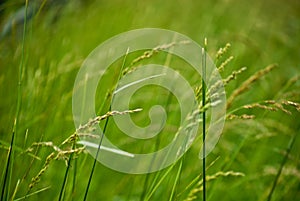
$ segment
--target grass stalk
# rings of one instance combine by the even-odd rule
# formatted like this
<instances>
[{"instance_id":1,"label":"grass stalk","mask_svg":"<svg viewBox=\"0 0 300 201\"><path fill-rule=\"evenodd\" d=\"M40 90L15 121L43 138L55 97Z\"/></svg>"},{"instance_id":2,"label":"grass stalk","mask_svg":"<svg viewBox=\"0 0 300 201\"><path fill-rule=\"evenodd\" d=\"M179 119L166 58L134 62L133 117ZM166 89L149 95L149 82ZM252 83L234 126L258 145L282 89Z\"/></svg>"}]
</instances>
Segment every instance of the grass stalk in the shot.
<instances>
[{"instance_id":1,"label":"grass stalk","mask_svg":"<svg viewBox=\"0 0 300 201\"><path fill-rule=\"evenodd\" d=\"M65 173L64 177L63 182L59 196L59 199L57 200L61 201L63 198L64 191L65 189L65 185L67 180L68 174L71 164L72 158L73 160L73 154L75 153L71 153L69 158L68 161L67 167ZM73 151L76 147L75 148L76 144L75 139L72 146Z\"/></svg>"},{"instance_id":2,"label":"grass stalk","mask_svg":"<svg viewBox=\"0 0 300 201\"><path fill-rule=\"evenodd\" d=\"M75 196L75 187L76 183L77 169L77 160L75 160L74 163L74 170L73 175L72 190L71 199L72 201Z\"/></svg>"},{"instance_id":3,"label":"grass stalk","mask_svg":"<svg viewBox=\"0 0 300 201\"><path fill-rule=\"evenodd\" d=\"M203 116L202 130L203 136L203 154L202 158L203 172L202 171L203 177L203 192L202 190L203 201L206 201L206 161L205 156L206 158L205 151L205 144L206 120L206 112L204 109L202 114ZM202 48L202 104L203 108L205 107L206 99L206 89L205 85L206 75L206 51L207 41L205 37L204 48Z\"/></svg>"},{"instance_id":4,"label":"grass stalk","mask_svg":"<svg viewBox=\"0 0 300 201\"><path fill-rule=\"evenodd\" d=\"M147 193L148 188L149 184L148 183L150 179L150 174L147 174L144 182L143 189L142 193L140 197L140 200L144 200ZM165 105L164 104L164 109L165 107L167 112L169 109L170 104L172 96L172 93L169 92L167 96L167 101ZM168 53L166 59L164 63L164 66L170 66L171 58L172 58L172 54ZM151 186L149 190L151 191L155 185L155 183L160 175L160 170L155 176L152 182ZM161 47L163 50L163 48L167 48L174 49L174 45L176 44L175 39L176 41L176 36L174 36L173 40L174 41L165 47ZM159 137L158 137L155 143L154 151L155 149L156 151L159 147L161 141ZM155 155L152 159L152 161L154 161L156 157ZM148 168L151 169L151 166ZM160 49L159 47L158 49ZM151 163L152 165L152 162Z\"/></svg>"},{"instance_id":5,"label":"grass stalk","mask_svg":"<svg viewBox=\"0 0 300 201\"><path fill-rule=\"evenodd\" d=\"M0 200L2 201L7 200L7 194L5 190L6 190L6 185L9 185L9 182L7 182L7 178L9 173L8 173L10 168L10 164L12 152L12 150L14 142L15 132L13 131L11 142L11 144L8 151L8 156L6 164L6 168L5 169L3 183L1 195L1 199Z\"/></svg>"},{"instance_id":6,"label":"grass stalk","mask_svg":"<svg viewBox=\"0 0 300 201\"><path fill-rule=\"evenodd\" d=\"M26 0L25 3L25 9L24 24L23 28L22 47L21 58L19 68L18 86L17 89L17 104L15 118L14 122L10 147L8 152L8 156L5 170L3 183L1 197L0 201L8 200L9 197L10 185L12 174L13 169L14 157L13 151L15 140L18 130L17 131L19 120L19 116L21 108L22 90L22 80L24 68L24 64L25 46L26 32L27 18L28 4L28 0Z\"/></svg>"},{"instance_id":7,"label":"grass stalk","mask_svg":"<svg viewBox=\"0 0 300 201\"><path fill-rule=\"evenodd\" d=\"M100 152L100 148L102 144L103 139L105 134L109 119L109 117L108 117L105 122L105 123L102 135L101 136L100 140L96 154L92 167L89 178L86 190L84 195L84 199L82 200L86 201L87 199L87 197L90 185L92 180L93 174L95 170L96 162Z\"/></svg>"},{"instance_id":8,"label":"grass stalk","mask_svg":"<svg viewBox=\"0 0 300 201\"><path fill-rule=\"evenodd\" d=\"M100 150L102 143L106 130L109 121L109 117L107 117L103 130L99 143L96 154L93 164L91 172L89 178L87 186L84 197L84 199L82 200L86 201L90 185L92 180L93 174L95 170L96 162L100 152ZM120 79L121 79L124 66L125 66L125 62L128 54L129 54L129 48L128 48L124 57L123 61L119 74L116 84L115 88L113 89L113 93L111 94L115 94L114 93L118 85ZM109 111L111 110L111 103L110 104ZM113 97L113 96L112 97L111 101L112 103Z\"/></svg>"},{"instance_id":9,"label":"grass stalk","mask_svg":"<svg viewBox=\"0 0 300 201\"><path fill-rule=\"evenodd\" d=\"M273 195L277 186L279 178L282 172L284 166L287 161L289 155L294 144L295 143L297 134L294 134L290 141L286 150L285 156L284 157L282 161L279 169L273 182L273 184L268 196L267 201L271 201Z\"/></svg>"}]
</instances>

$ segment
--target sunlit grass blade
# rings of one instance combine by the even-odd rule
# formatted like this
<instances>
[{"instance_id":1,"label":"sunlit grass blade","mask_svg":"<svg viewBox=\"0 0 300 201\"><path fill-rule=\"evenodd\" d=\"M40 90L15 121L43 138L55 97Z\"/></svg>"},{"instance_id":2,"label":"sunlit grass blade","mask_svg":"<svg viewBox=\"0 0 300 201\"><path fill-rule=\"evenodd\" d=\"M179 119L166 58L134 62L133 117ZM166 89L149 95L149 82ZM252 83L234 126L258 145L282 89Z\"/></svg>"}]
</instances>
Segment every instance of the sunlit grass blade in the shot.
<instances>
[{"instance_id":1,"label":"sunlit grass blade","mask_svg":"<svg viewBox=\"0 0 300 201\"><path fill-rule=\"evenodd\" d=\"M133 158L134 156L134 154L131 154L131 153L116 149L111 148L101 145L100 148L100 150L102 150L114 153L120 155L129 157ZM94 148L98 148L98 144L92 143L93 142L84 141L80 141L77 143L88 147Z\"/></svg>"},{"instance_id":2,"label":"sunlit grass blade","mask_svg":"<svg viewBox=\"0 0 300 201\"><path fill-rule=\"evenodd\" d=\"M120 89L115 90L114 94L116 94L125 89L137 84L147 80L153 79L157 77L163 76L166 74L160 74L151 76L135 81L123 86L123 87L118 88Z\"/></svg>"},{"instance_id":3,"label":"sunlit grass blade","mask_svg":"<svg viewBox=\"0 0 300 201\"><path fill-rule=\"evenodd\" d=\"M20 180L19 178L16 185L16 186L10 200L13 201L19 188Z\"/></svg>"},{"instance_id":4,"label":"sunlit grass blade","mask_svg":"<svg viewBox=\"0 0 300 201\"><path fill-rule=\"evenodd\" d=\"M154 185L149 189L151 189L147 195L145 197L144 201L149 201L155 192L159 187L161 184L171 171L175 165L174 163L173 165L172 165L169 167L168 167L167 171L163 174L157 182L153 182L152 184Z\"/></svg>"},{"instance_id":5,"label":"sunlit grass blade","mask_svg":"<svg viewBox=\"0 0 300 201\"><path fill-rule=\"evenodd\" d=\"M51 186L47 186L49 187L46 187L31 193L25 196L15 199L14 200L14 201L18 201L25 200L27 198L42 192L47 190L51 188Z\"/></svg>"},{"instance_id":6,"label":"sunlit grass blade","mask_svg":"<svg viewBox=\"0 0 300 201\"><path fill-rule=\"evenodd\" d=\"M169 200L169 201L173 201L174 199L175 194L177 185L178 185L180 179L180 175L182 170L183 163L183 159L181 159L180 162L177 173L175 179L171 193Z\"/></svg>"}]
</instances>

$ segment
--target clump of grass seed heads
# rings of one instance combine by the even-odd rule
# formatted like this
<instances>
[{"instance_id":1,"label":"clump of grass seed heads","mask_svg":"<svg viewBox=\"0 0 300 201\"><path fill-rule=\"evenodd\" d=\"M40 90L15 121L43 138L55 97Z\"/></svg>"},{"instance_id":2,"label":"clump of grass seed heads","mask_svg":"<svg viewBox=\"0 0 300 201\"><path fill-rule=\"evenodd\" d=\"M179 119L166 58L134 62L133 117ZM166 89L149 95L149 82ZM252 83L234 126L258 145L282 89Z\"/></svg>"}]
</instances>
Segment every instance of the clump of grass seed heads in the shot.
<instances>
[{"instance_id":1,"label":"clump of grass seed heads","mask_svg":"<svg viewBox=\"0 0 300 201\"><path fill-rule=\"evenodd\" d=\"M226 79L220 80L218 81L209 88L207 92L208 95L207 100L210 97L216 98L220 96L225 94L218 94L218 90L220 87L224 87L230 83L232 81L236 79L238 75L242 73L248 68L245 67L243 67L236 71L233 71ZM195 91L196 95L196 97L199 97L201 94L202 86L198 87L197 87Z\"/></svg>"},{"instance_id":2,"label":"clump of grass seed heads","mask_svg":"<svg viewBox=\"0 0 300 201\"><path fill-rule=\"evenodd\" d=\"M274 100L267 100L260 103L256 103L245 105L244 104L243 108L248 109L258 108L267 110L272 111L277 111L279 110L284 112L287 114L291 115L292 113L292 112L284 107L285 106L291 106L295 108L299 113L300 111L300 104L298 103L286 100L282 100L278 102Z\"/></svg>"},{"instance_id":3,"label":"clump of grass seed heads","mask_svg":"<svg viewBox=\"0 0 300 201\"><path fill-rule=\"evenodd\" d=\"M265 75L273 70L277 65L278 64L272 64L263 69L258 71L241 84L241 86L234 90L230 96L227 100L227 109L230 108L233 102L236 98L236 97L240 95L249 89L250 85Z\"/></svg>"},{"instance_id":4,"label":"clump of grass seed heads","mask_svg":"<svg viewBox=\"0 0 300 201\"><path fill-rule=\"evenodd\" d=\"M246 120L249 119L254 119L255 117L255 115L241 114L243 115L241 115L230 114L226 116L226 120L242 119Z\"/></svg>"},{"instance_id":5,"label":"clump of grass seed heads","mask_svg":"<svg viewBox=\"0 0 300 201\"><path fill-rule=\"evenodd\" d=\"M236 79L237 75L241 73L246 70L246 67L244 67L237 71L233 71L231 75L223 81L221 80L212 85L207 91L207 96L206 100L209 100L210 97L218 97L223 94L216 94L219 88L224 86L228 84L231 81L235 79ZM216 68L212 74L212 77L217 76L217 74L221 73L228 64L232 61L234 57L232 56L230 56L221 63L219 67ZM228 42L225 46L220 48L215 56L216 58L215 64L219 60L227 53L231 46ZM202 83L199 83L201 84L194 89L197 100L200 100L201 103L202 91Z\"/></svg>"},{"instance_id":6,"label":"clump of grass seed heads","mask_svg":"<svg viewBox=\"0 0 300 201\"><path fill-rule=\"evenodd\" d=\"M256 102L258 103L253 103L241 106L241 107L236 109L235 111L242 109L248 109L246 110L255 109L262 109L268 111L274 112L281 111L289 115L293 114L292 113L292 112L289 108L285 108L288 106L293 108L297 110L296 111L300 112L300 103L295 102L287 100L281 100L277 101L273 100L264 100L266 101ZM242 114L243 115L234 115L236 114L229 113L226 117L227 120L240 119L254 119L255 117L255 115Z\"/></svg>"},{"instance_id":7,"label":"clump of grass seed heads","mask_svg":"<svg viewBox=\"0 0 300 201\"><path fill-rule=\"evenodd\" d=\"M189 44L191 42L189 41L180 41L178 42L173 42L166 44L160 45L150 50L146 51L140 56L136 58L123 70L122 75L124 75L133 71L138 67L132 67L143 60L148 59L152 57L158 53L165 50L169 49L174 46L179 45Z\"/></svg>"},{"instance_id":8,"label":"clump of grass seed heads","mask_svg":"<svg viewBox=\"0 0 300 201\"><path fill-rule=\"evenodd\" d=\"M223 81L224 86L225 86L229 83L237 78L237 76L247 70L247 67L244 67L240 68L240 69L236 71L232 71L232 73L225 79Z\"/></svg>"},{"instance_id":9,"label":"clump of grass seed heads","mask_svg":"<svg viewBox=\"0 0 300 201\"><path fill-rule=\"evenodd\" d=\"M43 167L36 176L31 179L31 183L29 184L29 188L28 192L39 182L41 177L49 167L50 166L50 162L55 158L55 153L53 152L49 155L48 155L43 166Z\"/></svg>"},{"instance_id":10,"label":"clump of grass seed heads","mask_svg":"<svg viewBox=\"0 0 300 201\"><path fill-rule=\"evenodd\" d=\"M40 179L49 167L52 161L57 160L64 160L67 166L68 164L69 156L74 153L75 157L80 155L81 154L85 151L85 146L78 147L74 149L70 149L64 150L58 146L54 145L54 143L52 142L35 142L25 151L28 152L32 152L34 148L34 147L41 146L46 147L50 147L54 149L54 151L52 152L47 156L42 168L35 177L32 178L30 183L28 192L36 185L39 183ZM84 125L80 126L76 131L65 140L62 142L60 146L67 144L72 144L76 142L79 138L81 136L86 136L94 138L100 137L95 135L86 133L83 134L79 133L99 123L103 120L106 119L111 116L116 115L121 115L133 113L141 111L143 109L137 108L139 109L120 111L110 111L105 114L101 116L97 116Z\"/></svg>"},{"instance_id":11,"label":"clump of grass seed heads","mask_svg":"<svg viewBox=\"0 0 300 201\"><path fill-rule=\"evenodd\" d=\"M217 67L218 71L221 72L224 70L225 66L227 66L234 58L235 57L231 56L229 57L224 61L220 64L221 65Z\"/></svg>"},{"instance_id":12,"label":"clump of grass seed heads","mask_svg":"<svg viewBox=\"0 0 300 201\"><path fill-rule=\"evenodd\" d=\"M215 56L218 61L227 51L228 53L228 51L231 46L231 45L232 44L228 43L223 47L222 47L217 51L216 56Z\"/></svg>"},{"instance_id":13,"label":"clump of grass seed heads","mask_svg":"<svg viewBox=\"0 0 300 201\"><path fill-rule=\"evenodd\" d=\"M38 182L39 184L40 179L49 167L51 162L55 160L65 160L65 161L67 165L68 160L68 156L71 154L80 155L85 149L85 147L79 147L75 149L66 150L62 150L53 152L48 155L42 168L38 173L36 176L31 179L31 183L29 185L29 192Z\"/></svg>"},{"instance_id":14,"label":"clump of grass seed heads","mask_svg":"<svg viewBox=\"0 0 300 201\"><path fill-rule=\"evenodd\" d=\"M217 52L215 56L216 60L215 58L215 65L217 65L217 71L215 72L219 72L219 73L223 71L228 64L234 59L234 56L230 55L232 56L227 57L224 61L219 64L219 63L221 59L229 50L231 46L230 42L229 44L228 42L225 46L220 48Z\"/></svg>"},{"instance_id":15,"label":"clump of grass seed heads","mask_svg":"<svg viewBox=\"0 0 300 201\"><path fill-rule=\"evenodd\" d=\"M206 181L211 181L216 179L220 177L225 177L232 176L236 177L245 176L245 174L240 172L228 171L226 172L220 171L216 173L215 174L206 176ZM193 189L192 188L188 195L188 197L183 201L192 201L198 199L198 196L199 192L203 191L203 178L199 180Z\"/></svg>"},{"instance_id":16,"label":"clump of grass seed heads","mask_svg":"<svg viewBox=\"0 0 300 201\"><path fill-rule=\"evenodd\" d=\"M122 115L129 114L141 111L143 110L140 108L139 108L132 110L118 111L112 111L108 112L104 115L95 117L95 118L90 120L89 122L84 125L80 126L79 127L76 132L79 133L82 131L86 130L88 128L92 127L97 124L101 121L108 118L108 117L116 115Z\"/></svg>"},{"instance_id":17,"label":"clump of grass seed heads","mask_svg":"<svg viewBox=\"0 0 300 201\"><path fill-rule=\"evenodd\" d=\"M32 152L34 148L35 147L40 146L45 147L49 147L53 148L54 151L61 151L61 149L57 146L53 144L55 143L51 142L35 142L28 148L27 148L25 152Z\"/></svg>"}]
</instances>

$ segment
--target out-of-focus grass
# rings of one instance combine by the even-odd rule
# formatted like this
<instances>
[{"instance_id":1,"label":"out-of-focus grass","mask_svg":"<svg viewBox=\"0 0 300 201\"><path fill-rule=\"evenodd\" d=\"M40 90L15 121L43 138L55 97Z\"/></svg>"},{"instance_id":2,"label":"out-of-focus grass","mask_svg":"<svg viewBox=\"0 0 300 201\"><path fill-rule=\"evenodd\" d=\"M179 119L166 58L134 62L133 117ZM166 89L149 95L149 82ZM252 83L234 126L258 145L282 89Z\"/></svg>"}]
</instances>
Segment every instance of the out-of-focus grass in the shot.
<instances>
[{"instance_id":1,"label":"out-of-focus grass","mask_svg":"<svg viewBox=\"0 0 300 201\"><path fill-rule=\"evenodd\" d=\"M234 102L233 108L249 103L265 99L277 99L283 96L280 91L290 78L299 74L300 14L299 1L270 1L239 1L235 0L207 1L117 1L95 1L70 3L61 9L58 14L54 9L43 10L41 14L29 21L25 46L25 67L22 86L22 103L18 133L15 144L20 148L25 149L35 141L51 141L58 144L74 131L72 116L72 89L76 74L85 57L99 44L109 38L122 32L138 28L155 27L174 30L184 34L201 44L205 37L209 39L208 51L213 56L219 47L229 42L233 45L229 53L236 57L221 75L225 77L242 66L248 66L247 71L239 76L237 80L229 84L226 88L228 95L252 74L270 63L278 63L278 67L261 81L254 84L249 91ZM220 171L234 170L242 172L247 176L236 178L220 178L208 184L208 196L210 200L264 200L267 196L279 167L291 136L299 132L300 127L299 120L300 116L294 111L292 116L280 112L274 113L258 110L251 111L257 116L257 120L227 122L222 138L214 151L208 158L209 162L220 156L215 165L208 170L208 175ZM0 151L1 160L5 161L10 140L16 105L18 77L18 68L21 56L21 37L14 31L12 36L8 36L0 42L0 130L1 142L7 142ZM98 164L88 197L98 200L139 200L146 175L128 175L116 172ZM274 200L295 200L299 195L299 154L298 149L300 142L298 137L293 148L274 194ZM31 163L32 157L16 151L12 180L12 190L19 179L26 175L20 184L16 197L25 195L31 178L40 170L50 149L40 148L37 154L42 160L35 160ZM63 161L53 163L42 178L36 189L51 186L50 189L28 198L28 200L52 200L57 199L66 167ZM195 146L186 154L178 189L180 193L201 171L201 161L197 158L199 147ZM78 158L78 170L75 200L82 199L93 158L82 156ZM171 192L176 173L174 169L153 196L152 200L167 200ZM289 99L300 102L299 81L287 90L295 92ZM8 6L7 10L1 17L3 23L12 9ZM0 170L4 169L4 163L0 163ZM154 178L154 174L150 174L150 179Z\"/></svg>"}]
</instances>

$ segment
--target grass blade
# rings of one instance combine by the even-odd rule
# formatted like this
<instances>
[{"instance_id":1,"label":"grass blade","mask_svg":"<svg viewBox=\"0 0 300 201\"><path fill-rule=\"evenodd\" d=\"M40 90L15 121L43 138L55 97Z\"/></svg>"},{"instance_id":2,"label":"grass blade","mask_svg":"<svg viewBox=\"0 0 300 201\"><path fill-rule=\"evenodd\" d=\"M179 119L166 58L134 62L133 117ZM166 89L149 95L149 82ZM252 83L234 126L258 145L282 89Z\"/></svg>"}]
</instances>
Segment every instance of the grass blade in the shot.
<instances>
[{"instance_id":1,"label":"grass blade","mask_svg":"<svg viewBox=\"0 0 300 201\"><path fill-rule=\"evenodd\" d=\"M169 201L173 201L173 198L175 194L176 187L179 181L180 176L182 169L183 163L183 159L181 159L180 163L176 176L172 190L169 200Z\"/></svg>"},{"instance_id":2,"label":"grass blade","mask_svg":"<svg viewBox=\"0 0 300 201\"><path fill-rule=\"evenodd\" d=\"M25 196L15 199L14 201L20 201L25 199L31 196L35 195L39 193L47 190L51 188L49 185L48 187L46 187L31 193Z\"/></svg>"},{"instance_id":3,"label":"grass blade","mask_svg":"<svg viewBox=\"0 0 300 201\"><path fill-rule=\"evenodd\" d=\"M158 188L162 182L171 171L175 165L174 163L173 165L171 165L168 169L156 184L157 185L153 186L154 187L150 189L152 189L148 194L144 200L145 201L149 201L152 196L154 193Z\"/></svg>"},{"instance_id":4,"label":"grass blade","mask_svg":"<svg viewBox=\"0 0 300 201\"><path fill-rule=\"evenodd\" d=\"M15 196L16 196L16 194L18 190L20 182L20 178L17 182L17 183L12 196L10 200L11 201L13 201Z\"/></svg>"},{"instance_id":5,"label":"grass blade","mask_svg":"<svg viewBox=\"0 0 300 201\"><path fill-rule=\"evenodd\" d=\"M123 87L118 88L120 89L115 90L114 94L116 94L121 91L136 84L140 83L144 81L152 79L158 77L166 75L164 74L159 74L157 75L150 76L136 81L135 81L123 86Z\"/></svg>"},{"instance_id":6,"label":"grass blade","mask_svg":"<svg viewBox=\"0 0 300 201\"><path fill-rule=\"evenodd\" d=\"M129 157L133 158L134 156L135 155L121 150L111 148L103 146L99 146L101 147L98 149L108 151L113 153ZM98 144L93 143L86 141L79 141L78 144L82 144L82 145L94 148L98 148Z\"/></svg>"}]
</instances>

